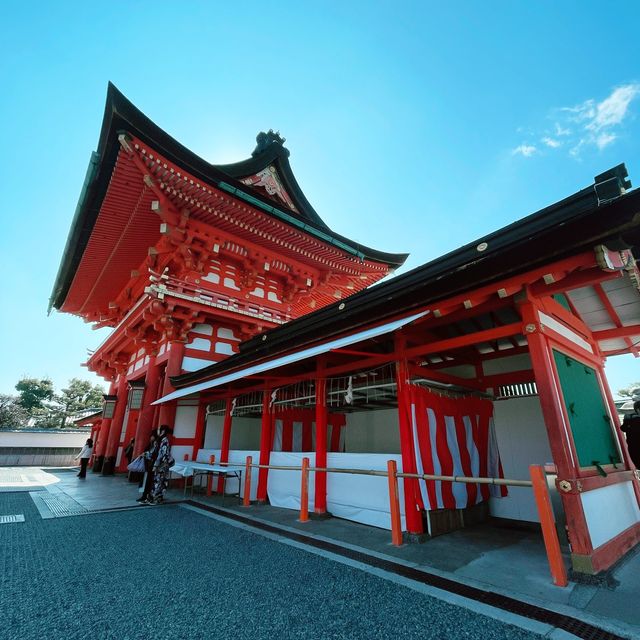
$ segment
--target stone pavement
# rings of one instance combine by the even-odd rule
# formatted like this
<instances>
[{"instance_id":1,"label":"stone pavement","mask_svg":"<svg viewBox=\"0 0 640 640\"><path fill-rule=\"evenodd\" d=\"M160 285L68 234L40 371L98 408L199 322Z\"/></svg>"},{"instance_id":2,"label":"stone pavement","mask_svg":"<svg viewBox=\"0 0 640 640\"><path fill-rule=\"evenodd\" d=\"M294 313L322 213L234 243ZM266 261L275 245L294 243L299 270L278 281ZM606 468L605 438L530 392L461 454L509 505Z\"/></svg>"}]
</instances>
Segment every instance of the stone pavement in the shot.
<instances>
[{"instance_id":1,"label":"stone pavement","mask_svg":"<svg viewBox=\"0 0 640 640\"><path fill-rule=\"evenodd\" d=\"M219 498L198 496L195 501L214 507L219 514L241 514L242 518L250 517L255 524L265 523L278 528L285 537L289 532L302 533L310 540L338 542L341 547L365 552L371 557L391 560L407 567L418 568L436 576L445 576L461 584L508 596L586 621L624 637L640 637L640 614L635 603L640 587L640 556L629 558L613 575L620 582L615 589L571 583L567 589L556 588L551 583L540 537L532 533L481 526L437 538L422 545L408 545L398 548L390 546L388 532L334 518L325 521L297 522L295 512L266 506L243 509L228 498L223 506ZM136 513L175 511L176 507L137 507L138 488L121 477L107 477L91 474L83 481L67 470L0 469L0 500L5 496L2 487L11 480L9 490L17 490L16 479L21 474L32 484L23 486L42 520L61 522L60 516L85 515L92 519L108 516L95 511L131 509ZM489 607L481 608L463 598L457 599L435 590L443 598L518 623L522 621ZM553 632L553 626L529 627L543 633ZM182 499L182 491L169 492L172 500ZM158 517L142 515L144 519ZM417 587L409 581L406 586Z\"/></svg>"}]
</instances>

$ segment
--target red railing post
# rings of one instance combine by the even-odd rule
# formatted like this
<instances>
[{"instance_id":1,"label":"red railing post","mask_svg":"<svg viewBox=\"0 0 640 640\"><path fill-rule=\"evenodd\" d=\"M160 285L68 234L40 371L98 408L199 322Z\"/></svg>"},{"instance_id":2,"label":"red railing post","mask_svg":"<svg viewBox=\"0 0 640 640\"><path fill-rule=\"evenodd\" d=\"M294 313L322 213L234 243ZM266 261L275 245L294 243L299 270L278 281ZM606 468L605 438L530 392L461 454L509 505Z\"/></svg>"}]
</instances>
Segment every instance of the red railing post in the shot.
<instances>
[{"instance_id":1,"label":"red railing post","mask_svg":"<svg viewBox=\"0 0 640 640\"><path fill-rule=\"evenodd\" d=\"M305 456L302 460L301 481L300 515L299 520L301 522L306 522L309 520L308 509L308 490L309 468L309 458Z\"/></svg>"},{"instance_id":2,"label":"red railing post","mask_svg":"<svg viewBox=\"0 0 640 640\"><path fill-rule=\"evenodd\" d=\"M208 474L207 485L207 490L206 494L207 496L211 496L212 492L212 488L213 478L211 474ZM215 455L210 455L209 459L209 463L210 465L214 465L215 461Z\"/></svg>"},{"instance_id":3,"label":"red railing post","mask_svg":"<svg viewBox=\"0 0 640 640\"><path fill-rule=\"evenodd\" d=\"M397 465L395 460L389 460L387 464L391 522L392 544L398 546L402 546L402 533L400 511L398 487L396 475L397 473Z\"/></svg>"},{"instance_id":4,"label":"red railing post","mask_svg":"<svg viewBox=\"0 0 640 640\"><path fill-rule=\"evenodd\" d=\"M529 465L530 473L534 495L540 519L545 547L554 584L565 588L568 583L566 568L562 556L555 526L555 522L543 467L539 465Z\"/></svg>"},{"instance_id":5,"label":"red railing post","mask_svg":"<svg viewBox=\"0 0 640 640\"><path fill-rule=\"evenodd\" d=\"M251 487L251 478L252 456L247 456L245 470L243 504L244 507L249 507L251 503L250 497Z\"/></svg>"}]
</instances>

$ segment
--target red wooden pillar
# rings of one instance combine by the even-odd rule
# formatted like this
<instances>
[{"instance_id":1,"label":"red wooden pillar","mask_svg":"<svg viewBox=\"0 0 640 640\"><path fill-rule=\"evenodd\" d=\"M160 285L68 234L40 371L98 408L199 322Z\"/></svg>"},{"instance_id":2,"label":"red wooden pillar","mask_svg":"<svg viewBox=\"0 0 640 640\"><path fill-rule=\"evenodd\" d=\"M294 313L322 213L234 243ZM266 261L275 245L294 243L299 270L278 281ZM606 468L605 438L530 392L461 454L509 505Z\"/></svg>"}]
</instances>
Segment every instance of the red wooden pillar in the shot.
<instances>
[{"instance_id":1,"label":"red wooden pillar","mask_svg":"<svg viewBox=\"0 0 640 640\"><path fill-rule=\"evenodd\" d=\"M112 419L108 418L103 418L101 424L94 447L94 461L92 469L94 473L101 472L102 468ZM116 382L115 380L111 382L108 395L114 396L117 388L116 386Z\"/></svg>"},{"instance_id":2,"label":"red wooden pillar","mask_svg":"<svg viewBox=\"0 0 640 640\"><path fill-rule=\"evenodd\" d=\"M318 364L318 376L315 383L316 406L315 409L316 441L315 452L316 450L315 466L319 468L327 468L327 414L326 391L326 379L323 377L324 371L323 365ZM327 476L326 472L315 472L315 483L314 512L318 515L325 515L327 512Z\"/></svg>"},{"instance_id":3,"label":"red wooden pillar","mask_svg":"<svg viewBox=\"0 0 640 640\"><path fill-rule=\"evenodd\" d=\"M126 411L128 400L128 387L125 370L120 375L117 388L117 400L113 419L112 419L109 431L102 469L102 475L113 475L115 469L116 455L121 433L123 421Z\"/></svg>"},{"instance_id":4,"label":"red wooden pillar","mask_svg":"<svg viewBox=\"0 0 640 640\"><path fill-rule=\"evenodd\" d=\"M233 400L232 398L227 398L224 417L220 461L222 463L227 463L229 458L230 442L232 423L232 414L231 412ZM224 479L221 475L218 480L217 491L218 493L222 493L224 485Z\"/></svg>"},{"instance_id":5,"label":"red wooden pillar","mask_svg":"<svg viewBox=\"0 0 640 640\"><path fill-rule=\"evenodd\" d=\"M262 414L259 465L268 465L270 460L270 456L272 445L272 416L270 408L270 401L271 393L269 389L265 389L263 393ZM257 502L262 504L266 503L267 497L267 489L268 469L264 469L260 468L258 476L257 497Z\"/></svg>"},{"instance_id":6,"label":"red wooden pillar","mask_svg":"<svg viewBox=\"0 0 640 640\"><path fill-rule=\"evenodd\" d=\"M204 445L207 415L207 403L200 401L196 418L196 424L193 447L192 450L192 460L197 460L198 452Z\"/></svg>"},{"instance_id":7,"label":"red wooden pillar","mask_svg":"<svg viewBox=\"0 0 640 640\"><path fill-rule=\"evenodd\" d=\"M140 455L147 445L153 428L153 420L155 408L152 404L158 397L158 393L160 376L160 366L156 364L156 356L150 356L148 367L145 379L145 386L143 404L139 417L135 434L135 444L133 457Z\"/></svg>"},{"instance_id":8,"label":"red wooden pillar","mask_svg":"<svg viewBox=\"0 0 640 640\"><path fill-rule=\"evenodd\" d=\"M166 367L162 392L162 396L166 396L175 390L170 381L170 377L180 375L182 368L182 362L184 354L185 346L184 342L178 341L171 341L169 353ZM176 400L160 404L159 417L159 425L166 424L173 428L175 421L177 404Z\"/></svg>"},{"instance_id":9,"label":"red wooden pillar","mask_svg":"<svg viewBox=\"0 0 640 640\"><path fill-rule=\"evenodd\" d=\"M395 339L397 363L396 361L396 369L397 400L399 416L400 446L404 473L417 473L415 449L411 424L409 391L407 387L409 376L408 368L404 353L405 339L400 333L396 332ZM419 488L417 479L411 478L403 478L406 526L410 541L419 541L424 534L423 522L417 498L419 494Z\"/></svg>"},{"instance_id":10,"label":"red wooden pillar","mask_svg":"<svg viewBox=\"0 0 640 640\"><path fill-rule=\"evenodd\" d=\"M558 480L574 480L578 475L577 463L571 444L561 399L559 395L560 386L552 360L551 350L541 328L537 310L531 301L520 306L524 327L524 333L527 338L532 366L553 459L558 471ZM565 512L571 545L572 554L587 556L592 554L593 550L579 492L560 492Z\"/></svg>"}]
</instances>

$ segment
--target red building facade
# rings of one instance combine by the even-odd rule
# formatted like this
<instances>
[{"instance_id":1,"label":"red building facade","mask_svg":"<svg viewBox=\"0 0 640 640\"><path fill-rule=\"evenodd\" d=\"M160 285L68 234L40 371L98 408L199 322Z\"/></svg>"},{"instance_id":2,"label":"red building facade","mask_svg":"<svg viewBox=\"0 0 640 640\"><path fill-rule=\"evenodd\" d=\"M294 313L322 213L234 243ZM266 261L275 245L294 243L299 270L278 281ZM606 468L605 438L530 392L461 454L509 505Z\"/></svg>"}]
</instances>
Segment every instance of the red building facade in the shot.
<instances>
[{"instance_id":1,"label":"red building facade","mask_svg":"<svg viewBox=\"0 0 640 640\"><path fill-rule=\"evenodd\" d=\"M96 448L94 469L106 474L124 470L123 447L133 436L140 451L154 425L175 420L175 403L154 410L150 403L174 389L169 378L213 364L237 352L240 342L349 295L375 283L404 262L406 255L389 254L364 247L331 231L307 201L292 173L283 139L276 132L260 133L251 158L237 164L213 166L194 155L157 127L110 84L98 150L93 154L51 299L52 308L79 316L96 327L113 327L113 331L88 360L87 367L111 383L109 395L116 399L113 416L103 421ZM201 415L193 436L179 440L179 444L195 447L203 427Z\"/></svg>"},{"instance_id":2,"label":"red building facade","mask_svg":"<svg viewBox=\"0 0 640 640\"><path fill-rule=\"evenodd\" d=\"M640 243L640 193L631 191L624 164L596 177L592 184L565 199L436 260L371 288L366 288L403 263L407 256L374 251L330 231L305 199L292 174L283 140L272 132L260 135L251 159L233 165L211 166L167 136L111 86L97 154L93 157L52 296L52 307L114 330L89 359L88 367L112 383L98 437L95 471L123 470L122 449L133 436L140 451L154 425L175 424L174 456L240 462L249 453L262 464L307 455L316 467L374 468L394 455L403 472L495 477L528 478L528 465L546 463L553 470L574 571L592 574L608 568L640 540L639 474L629 456L605 374L606 358L637 351L640 340L640 277L633 252ZM435 534L437 510L490 509L493 517L536 522L531 495L494 493L479 485L402 479L402 526L411 540ZM316 472L309 505L318 515L333 514L386 528L389 514L376 501L376 488L342 484L325 472ZM270 469L259 469L251 498L286 507L301 498Z\"/></svg>"}]
</instances>

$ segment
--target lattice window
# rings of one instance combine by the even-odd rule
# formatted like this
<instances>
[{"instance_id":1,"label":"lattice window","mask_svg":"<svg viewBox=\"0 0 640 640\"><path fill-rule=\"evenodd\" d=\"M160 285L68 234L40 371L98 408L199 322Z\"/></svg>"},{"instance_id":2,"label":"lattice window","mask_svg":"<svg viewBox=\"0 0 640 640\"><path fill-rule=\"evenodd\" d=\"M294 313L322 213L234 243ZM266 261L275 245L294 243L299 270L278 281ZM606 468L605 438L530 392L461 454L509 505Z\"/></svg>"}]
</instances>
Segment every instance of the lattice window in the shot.
<instances>
[{"instance_id":1,"label":"lattice window","mask_svg":"<svg viewBox=\"0 0 640 640\"><path fill-rule=\"evenodd\" d=\"M529 382L525 383L521 383L504 385L500 385L497 390L496 400L500 400L521 397L537 396L538 394L537 387L535 382Z\"/></svg>"}]
</instances>

